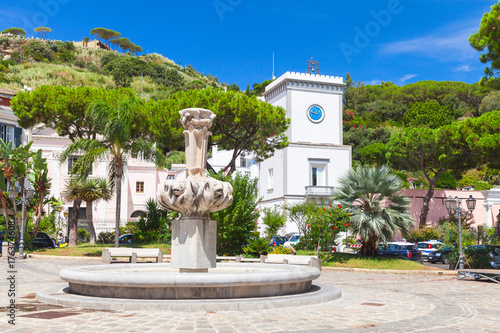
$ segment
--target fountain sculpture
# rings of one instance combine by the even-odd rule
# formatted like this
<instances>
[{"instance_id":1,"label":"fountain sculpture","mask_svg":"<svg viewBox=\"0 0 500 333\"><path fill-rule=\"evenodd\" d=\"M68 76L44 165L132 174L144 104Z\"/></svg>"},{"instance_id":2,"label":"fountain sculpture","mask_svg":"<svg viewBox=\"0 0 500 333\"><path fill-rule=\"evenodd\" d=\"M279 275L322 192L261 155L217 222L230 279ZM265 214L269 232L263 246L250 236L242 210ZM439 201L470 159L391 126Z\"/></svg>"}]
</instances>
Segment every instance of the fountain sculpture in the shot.
<instances>
[{"instance_id":1,"label":"fountain sculpture","mask_svg":"<svg viewBox=\"0 0 500 333\"><path fill-rule=\"evenodd\" d=\"M216 221L210 220L209 216L211 212L222 210L230 205L232 201L232 187L229 183L220 181L206 175L205 169L208 143L208 137L212 134L209 130L216 115L209 110L201 109L185 109L179 112L181 116L181 122L184 128L186 161L186 177L181 179L167 180L159 186L158 195L159 203L167 209L180 212L182 217L172 222L172 256L171 267L179 268L180 272L208 272L208 268L216 268L216 236L217 232Z\"/></svg>"}]
</instances>

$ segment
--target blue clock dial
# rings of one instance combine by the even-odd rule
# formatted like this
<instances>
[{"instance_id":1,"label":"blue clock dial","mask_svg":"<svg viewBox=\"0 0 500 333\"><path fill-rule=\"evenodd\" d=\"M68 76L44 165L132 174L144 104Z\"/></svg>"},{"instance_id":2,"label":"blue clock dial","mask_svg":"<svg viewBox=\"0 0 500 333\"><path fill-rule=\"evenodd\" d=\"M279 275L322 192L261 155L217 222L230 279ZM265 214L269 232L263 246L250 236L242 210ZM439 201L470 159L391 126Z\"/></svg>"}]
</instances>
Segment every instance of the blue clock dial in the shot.
<instances>
[{"instance_id":1,"label":"blue clock dial","mask_svg":"<svg viewBox=\"0 0 500 333\"><path fill-rule=\"evenodd\" d=\"M308 115L309 119L313 122L319 122L323 119L324 115L322 108L316 105L312 105L314 106L309 107L308 111Z\"/></svg>"}]
</instances>

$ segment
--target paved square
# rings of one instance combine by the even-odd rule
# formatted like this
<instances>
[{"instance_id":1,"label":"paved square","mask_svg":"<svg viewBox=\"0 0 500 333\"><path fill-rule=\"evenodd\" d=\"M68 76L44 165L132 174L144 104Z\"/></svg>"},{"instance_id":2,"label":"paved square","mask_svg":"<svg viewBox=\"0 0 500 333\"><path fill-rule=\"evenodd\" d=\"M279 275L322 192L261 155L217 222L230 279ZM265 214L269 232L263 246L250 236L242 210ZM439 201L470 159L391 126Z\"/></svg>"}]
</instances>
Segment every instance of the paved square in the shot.
<instances>
[{"instance_id":1,"label":"paved square","mask_svg":"<svg viewBox=\"0 0 500 333\"><path fill-rule=\"evenodd\" d=\"M7 332L216 332L328 332L332 331L363 332L500 332L500 285L486 280L477 281L471 280L463 281L450 276L429 276L323 271L318 283L336 285L342 289L342 298L321 304L265 310L201 312L186 313L169 311L157 312L146 309L139 311L99 311L71 308L63 308L37 302L33 297L37 290L62 282L57 275L63 267L101 264L97 261L28 259L23 261L16 261L16 292L18 293L15 326L8 324L9 285L2 282L0 292L0 332ZM3 282L8 278L7 262L0 260Z\"/></svg>"}]
</instances>

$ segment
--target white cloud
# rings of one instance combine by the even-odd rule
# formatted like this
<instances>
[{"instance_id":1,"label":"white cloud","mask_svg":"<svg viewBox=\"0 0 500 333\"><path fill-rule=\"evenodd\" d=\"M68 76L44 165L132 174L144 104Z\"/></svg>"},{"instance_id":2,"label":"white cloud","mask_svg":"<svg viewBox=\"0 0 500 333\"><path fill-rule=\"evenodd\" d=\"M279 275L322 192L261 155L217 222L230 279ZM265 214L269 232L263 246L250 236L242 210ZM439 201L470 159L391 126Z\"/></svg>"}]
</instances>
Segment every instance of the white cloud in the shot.
<instances>
[{"instance_id":1,"label":"white cloud","mask_svg":"<svg viewBox=\"0 0 500 333\"><path fill-rule=\"evenodd\" d=\"M474 19L469 22L454 24L446 27L435 33L410 39L384 44L381 46L380 53L385 54L408 54L422 55L430 58L434 58L442 60L453 60L457 61L478 58L478 52L471 47L468 40L469 36L477 31L477 25L478 19Z\"/></svg>"},{"instance_id":2,"label":"white cloud","mask_svg":"<svg viewBox=\"0 0 500 333\"><path fill-rule=\"evenodd\" d=\"M0 23L6 23L4 24L10 23L14 23L17 18L17 14L14 12L10 11L0 10ZM4 29L0 29L0 31L2 30ZM8 28L7 26L6 28Z\"/></svg>"},{"instance_id":3,"label":"white cloud","mask_svg":"<svg viewBox=\"0 0 500 333\"><path fill-rule=\"evenodd\" d=\"M473 67L472 69L470 64L466 64L452 69L453 72L470 72L474 70L474 69Z\"/></svg>"},{"instance_id":4,"label":"white cloud","mask_svg":"<svg viewBox=\"0 0 500 333\"><path fill-rule=\"evenodd\" d=\"M418 76L418 74L406 74L398 80L401 84L403 84L407 81L413 78Z\"/></svg>"},{"instance_id":5,"label":"white cloud","mask_svg":"<svg viewBox=\"0 0 500 333\"><path fill-rule=\"evenodd\" d=\"M381 84L382 81L378 79L374 79L370 81L365 83L367 85L377 85Z\"/></svg>"}]
</instances>

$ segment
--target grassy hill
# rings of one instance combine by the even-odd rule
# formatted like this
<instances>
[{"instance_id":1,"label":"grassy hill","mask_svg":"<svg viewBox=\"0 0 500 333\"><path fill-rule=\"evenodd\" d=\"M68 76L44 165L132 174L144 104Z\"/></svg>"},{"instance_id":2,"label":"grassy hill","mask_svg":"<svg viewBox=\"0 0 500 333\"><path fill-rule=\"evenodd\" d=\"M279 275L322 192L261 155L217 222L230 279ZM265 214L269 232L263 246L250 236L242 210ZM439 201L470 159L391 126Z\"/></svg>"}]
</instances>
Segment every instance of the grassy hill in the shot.
<instances>
[{"instance_id":1,"label":"grassy hill","mask_svg":"<svg viewBox=\"0 0 500 333\"><path fill-rule=\"evenodd\" d=\"M43 85L87 86L107 88L115 88L119 86L129 86L139 93L142 91L145 98L164 99L174 92L189 89L200 89L210 86L221 86L216 77L197 72L192 66L188 65L184 67L176 64L171 60L156 53L139 56L135 56L131 54L121 54L115 51L102 49L94 50L80 46L75 46L72 42L50 41L45 41L38 39L26 39L18 37L1 35L0 40L0 88L14 90L20 90L26 86L33 88Z\"/></svg>"}]
</instances>

